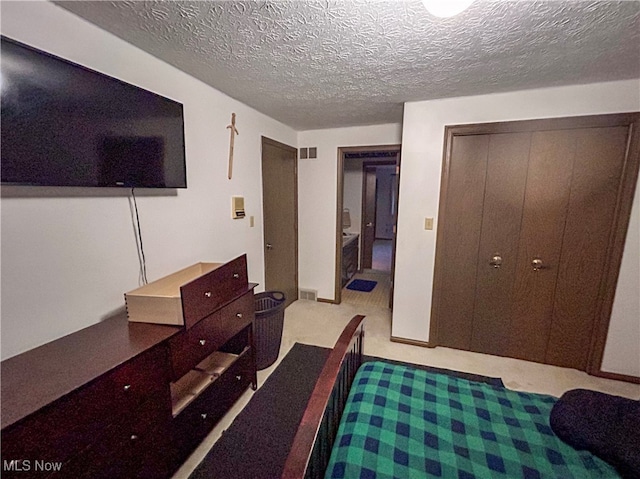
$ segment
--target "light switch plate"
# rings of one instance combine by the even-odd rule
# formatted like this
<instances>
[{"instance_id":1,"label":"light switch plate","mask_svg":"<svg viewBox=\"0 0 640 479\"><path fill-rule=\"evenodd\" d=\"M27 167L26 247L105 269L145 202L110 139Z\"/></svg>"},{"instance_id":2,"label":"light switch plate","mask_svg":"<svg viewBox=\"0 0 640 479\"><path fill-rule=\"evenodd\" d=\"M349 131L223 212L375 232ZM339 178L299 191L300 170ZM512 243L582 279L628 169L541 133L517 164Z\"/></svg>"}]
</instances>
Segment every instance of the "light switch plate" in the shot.
<instances>
[{"instance_id":1,"label":"light switch plate","mask_svg":"<svg viewBox=\"0 0 640 479\"><path fill-rule=\"evenodd\" d=\"M425 218L425 224L424 226L425 230L433 230L433 223L434 219L432 218Z\"/></svg>"}]
</instances>

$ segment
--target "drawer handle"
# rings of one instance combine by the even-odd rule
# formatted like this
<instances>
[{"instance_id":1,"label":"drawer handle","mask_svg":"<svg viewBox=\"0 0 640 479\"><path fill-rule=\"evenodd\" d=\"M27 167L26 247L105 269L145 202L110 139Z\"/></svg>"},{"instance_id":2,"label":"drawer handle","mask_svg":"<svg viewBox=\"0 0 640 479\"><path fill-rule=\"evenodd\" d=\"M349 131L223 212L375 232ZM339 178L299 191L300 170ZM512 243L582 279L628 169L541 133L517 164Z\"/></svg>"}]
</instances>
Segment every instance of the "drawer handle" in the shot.
<instances>
[{"instance_id":1,"label":"drawer handle","mask_svg":"<svg viewBox=\"0 0 640 479\"><path fill-rule=\"evenodd\" d=\"M204 293L204 295L205 297L210 298L212 297L212 292L210 291L208 291Z\"/></svg>"},{"instance_id":2,"label":"drawer handle","mask_svg":"<svg viewBox=\"0 0 640 479\"><path fill-rule=\"evenodd\" d=\"M205 413L201 413L201 418L204 420L206 420L207 416L207 414Z\"/></svg>"},{"instance_id":3,"label":"drawer handle","mask_svg":"<svg viewBox=\"0 0 640 479\"><path fill-rule=\"evenodd\" d=\"M204 339L200 339L199 341L200 345L204 346L206 344L206 340Z\"/></svg>"},{"instance_id":4,"label":"drawer handle","mask_svg":"<svg viewBox=\"0 0 640 479\"><path fill-rule=\"evenodd\" d=\"M131 440L132 441L136 441L138 438L138 436L134 434L133 435L132 434L130 438Z\"/></svg>"},{"instance_id":5,"label":"drawer handle","mask_svg":"<svg viewBox=\"0 0 640 479\"><path fill-rule=\"evenodd\" d=\"M235 379L239 381L243 378L241 377L243 376L239 375L234 376L237 378Z\"/></svg>"},{"instance_id":6,"label":"drawer handle","mask_svg":"<svg viewBox=\"0 0 640 479\"><path fill-rule=\"evenodd\" d=\"M130 384L126 384L123 389L125 390L123 391L128 391L130 390L131 386Z\"/></svg>"},{"instance_id":7,"label":"drawer handle","mask_svg":"<svg viewBox=\"0 0 640 479\"><path fill-rule=\"evenodd\" d=\"M238 279L240 277L239 273L233 273L233 277L234 279Z\"/></svg>"},{"instance_id":8,"label":"drawer handle","mask_svg":"<svg viewBox=\"0 0 640 479\"><path fill-rule=\"evenodd\" d=\"M236 314L237 318L241 319L243 316L243 314L242 313L238 313Z\"/></svg>"}]
</instances>

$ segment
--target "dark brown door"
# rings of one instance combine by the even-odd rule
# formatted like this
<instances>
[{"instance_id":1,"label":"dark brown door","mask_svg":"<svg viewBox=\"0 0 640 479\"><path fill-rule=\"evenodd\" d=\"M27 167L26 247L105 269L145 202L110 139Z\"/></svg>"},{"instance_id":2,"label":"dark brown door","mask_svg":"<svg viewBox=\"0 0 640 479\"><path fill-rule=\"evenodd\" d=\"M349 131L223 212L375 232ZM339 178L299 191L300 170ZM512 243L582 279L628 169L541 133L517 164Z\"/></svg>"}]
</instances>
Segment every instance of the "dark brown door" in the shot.
<instances>
[{"instance_id":1,"label":"dark brown door","mask_svg":"<svg viewBox=\"0 0 640 479\"><path fill-rule=\"evenodd\" d=\"M375 238L376 212L376 167L364 167L363 194L362 235L363 233L362 244L361 269L372 269L373 246Z\"/></svg>"},{"instance_id":2,"label":"dark brown door","mask_svg":"<svg viewBox=\"0 0 640 479\"><path fill-rule=\"evenodd\" d=\"M438 244L441 266L436 271L440 273L440 288L434 288L434 295L439 294L437 322L439 344L454 348L468 350L470 346L473 323L474 301L477 278L478 247L480 239L489 141L489 135L456 136L452 144L451 161L449 165L446 199L446 216L455 220L442 222L443 238Z\"/></svg>"},{"instance_id":3,"label":"dark brown door","mask_svg":"<svg viewBox=\"0 0 640 479\"><path fill-rule=\"evenodd\" d=\"M616 212L629 131L627 127L581 129L576 134L576 141L574 167L557 277L556 293L554 300L553 313L545 362L556 365L581 369L586 369L595 323L594 319L598 313L600 288L603 282L608 255L611 249L611 237L615 227Z\"/></svg>"},{"instance_id":4,"label":"dark brown door","mask_svg":"<svg viewBox=\"0 0 640 479\"><path fill-rule=\"evenodd\" d=\"M509 328L504 326L509 324L512 289L514 278L516 274L516 261L521 224L524 192L527 179L528 156L530 145L530 133L488 135L487 168L485 183L481 229L478 251L474 310L470 349L503 356L507 352Z\"/></svg>"},{"instance_id":5,"label":"dark brown door","mask_svg":"<svg viewBox=\"0 0 640 479\"><path fill-rule=\"evenodd\" d=\"M284 292L287 306L298 299L297 252L297 149L263 137L262 142L262 170L263 192L264 236L265 279L265 290L274 290Z\"/></svg>"},{"instance_id":6,"label":"dark brown door","mask_svg":"<svg viewBox=\"0 0 640 479\"><path fill-rule=\"evenodd\" d=\"M434 334L439 345L518 358L586 370L598 315L603 308L601 291L612 261L610 253L618 219L630 130L629 126L585 127L579 123L575 128L540 128L541 122L528 122L533 128L518 127L510 133L452 135L445 169L440 214L445 217L438 239L434 293Z\"/></svg>"},{"instance_id":7,"label":"dark brown door","mask_svg":"<svg viewBox=\"0 0 640 479\"><path fill-rule=\"evenodd\" d=\"M534 133L532 138L522 223L517 261L517 273L513 289L514 301L512 306L511 321L510 335L509 356L541 362L545 361L553 310L553 303L556 290L557 266L559 262L575 157L575 131L560 130Z\"/></svg>"}]
</instances>

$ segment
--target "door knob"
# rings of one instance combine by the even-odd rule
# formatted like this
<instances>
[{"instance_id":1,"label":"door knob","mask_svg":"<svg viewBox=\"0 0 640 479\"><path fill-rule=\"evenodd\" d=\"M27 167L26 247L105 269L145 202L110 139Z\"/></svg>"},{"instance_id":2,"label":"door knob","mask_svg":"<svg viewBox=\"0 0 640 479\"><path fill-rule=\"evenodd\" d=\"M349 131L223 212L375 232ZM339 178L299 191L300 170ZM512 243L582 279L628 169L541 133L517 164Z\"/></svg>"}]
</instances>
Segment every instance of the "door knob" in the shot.
<instances>
[{"instance_id":1,"label":"door knob","mask_svg":"<svg viewBox=\"0 0 640 479\"><path fill-rule=\"evenodd\" d=\"M489 263L491 265L496 269L501 267L503 261L501 255L498 253L496 253L491 259Z\"/></svg>"},{"instance_id":2,"label":"door knob","mask_svg":"<svg viewBox=\"0 0 640 479\"><path fill-rule=\"evenodd\" d=\"M366 224L366 227L371 227L374 225L372 224L374 223L370 222Z\"/></svg>"},{"instance_id":3,"label":"door knob","mask_svg":"<svg viewBox=\"0 0 640 479\"><path fill-rule=\"evenodd\" d=\"M273 248L272 244L268 243L266 245L266 249L268 250L272 250Z\"/></svg>"},{"instance_id":4,"label":"door knob","mask_svg":"<svg viewBox=\"0 0 640 479\"><path fill-rule=\"evenodd\" d=\"M544 269L545 267L542 260L541 259L536 257L536 258L533 259L531 263L532 266L534 271L539 271L540 269Z\"/></svg>"}]
</instances>

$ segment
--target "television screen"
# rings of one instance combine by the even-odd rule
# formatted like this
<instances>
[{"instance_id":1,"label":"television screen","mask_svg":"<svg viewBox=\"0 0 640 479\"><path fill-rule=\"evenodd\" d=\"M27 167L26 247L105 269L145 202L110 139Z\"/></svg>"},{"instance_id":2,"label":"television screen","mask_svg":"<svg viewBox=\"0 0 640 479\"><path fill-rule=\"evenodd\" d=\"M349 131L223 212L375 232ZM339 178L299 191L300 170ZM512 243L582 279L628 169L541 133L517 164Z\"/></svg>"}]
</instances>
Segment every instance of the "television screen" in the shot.
<instances>
[{"instance_id":1,"label":"television screen","mask_svg":"<svg viewBox=\"0 0 640 479\"><path fill-rule=\"evenodd\" d=\"M160 188L186 188L183 109L182 104L6 38L1 38L1 126L0 151L1 179L3 184L51 186L82 186Z\"/></svg>"}]
</instances>

